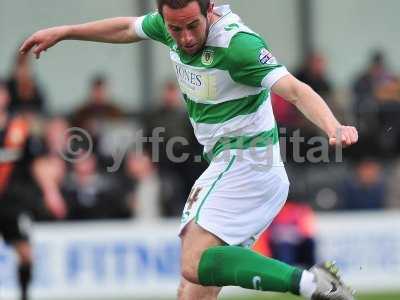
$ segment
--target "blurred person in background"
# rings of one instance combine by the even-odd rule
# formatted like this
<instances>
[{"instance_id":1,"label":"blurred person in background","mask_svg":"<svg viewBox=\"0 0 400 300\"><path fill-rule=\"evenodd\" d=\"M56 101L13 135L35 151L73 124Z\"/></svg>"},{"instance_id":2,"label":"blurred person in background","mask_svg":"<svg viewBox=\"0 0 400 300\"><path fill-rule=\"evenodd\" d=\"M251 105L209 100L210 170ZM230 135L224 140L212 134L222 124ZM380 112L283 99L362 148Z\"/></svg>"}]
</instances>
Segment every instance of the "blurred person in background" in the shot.
<instances>
[{"instance_id":1,"label":"blurred person in background","mask_svg":"<svg viewBox=\"0 0 400 300\"><path fill-rule=\"evenodd\" d=\"M131 188L127 196L128 205L131 210L132 216L140 220L154 220L162 216L160 199L161 193L161 179L157 170L151 160L150 156L144 153L131 151L126 158L125 170L127 178L131 180Z\"/></svg>"},{"instance_id":2,"label":"blurred person in background","mask_svg":"<svg viewBox=\"0 0 400 300\"><path fill-rule=\"evenodd\" d=\"M378 210L384 208L386 196L387 193L381 165L377 160L369 158L364 158L359 162L353 175L345 180L342 184L341 193L343 204L343 208L349 210Z\"/></svg>"},{"instance_id":3,"label":"blurred person in background","mask_svg":"<svg viewBox=\"0 0 400 300\"><path fill-rule=\"evenodd\" d=\"M19 112L23 111L32 113L37 116L46 115L46 100L42 91L36 80L32 70L32 68L29 57L17 53L15 57L15 63L10 77L7 83L11 98L11 101L9 109L13 112Z\"/></svg>"},{"instance_id":4,"label":"blurred person in background","mask_svg":"<svg viewBox=\"0 0 400 300\"><path fill-rule=\"evenodd\" d=\"M382 153L384 157L389 157L391 158L397 156L400 152L400 81L400 77L393 77L393 78L384 82L377 87L375 91L375 97L379 104L379 112L380 134L380 138L382 149Z\"/></svg>"},{"instance_id":5,"label":"blurred person in background","mask_svg":"<svg viewBox=\"0 0 400 300\"><path fill-rule=\"evenodd\" d=\"M37 175L41 181L41 185L46 187L47 192L43 192L39 187L39 197L44 199L49 203L63 203L63 214L58 217L64 219L67 213L67 209L65 204L65 200L62 195L61 190L61 184L66 174L68 166L65 159L68 158L68 151L66 150L68 137L67 132L68 132L69 124L67 120L64 117L58 116L43 120L42 126L42 150L40 156L37 160ZM36 218L42 221L54 220L54 215L49 213L48 209L38 204L36 211Z\"/></svg>"},{"instance_id":6,"label":"blurred person in background","mask_svg":"<svg viewBox=\"0 0 400 300\"><path fill-rule=\"evenodd\" d=\"M261 253L289 264L295 265L304 268L310 268L316 263L316 246L315 241L316 227L315 214L308 202L296 200L290 194L285 205L266 232L264 232L255 246L255 250Z\"/></svg>"},{"instance_id":7,"label":"blurred person in background","mask_svg":"<svg viewBox=\"0 0 400 300\"><path fill-rule=\"evenodd\" d=\"M384 53L377 51L371 57L368 67L357 77L353 85L354 100L353 109L360 131L361 141L366 141L361 143L354 149L359 154L373 155L378 154L384 157L395 154L397 145L399 141L399 130L400 122L398 116L400 112L399 100L399 89L396 88L398 81L392 72L388 69Z\"/></svg>"},{"instance_id":8,"label":"blurred person in background","mask_svg":"<svg viewBox=\"0 0 400 300\"><path fill-rule=\"evenodd\" d=\"M103 160L107 162L107 157L103 157L99 144L102 137L103 130L105 126L111 123L119 121L123 118L124 115L121 109L116 105L114 100L111 98L110 93L109 81L105 75L98 74L91 79L88 96L83 105L75 110L70 117L72 126L81 128L89 133L92 139L94 150L99 160L99 164L103 164Z\"/></svg>"},{"instance_id":9,"label":"blurred person in background","mask_svg":"<svg viewBox=\"0 0 400 300\"><path fill-rule=\"evenodd\" d=\"M150 220L155 219L161 216L170 217L175 217L179 215L183 208L185 199L181 199L183 194L183 185L179 178L174 173L167 170L160 172L147 153L132 150L127 156L125 164L125 175L126 197L129 206L134 217L143 220Z\"/></svg>"},{"instance_id":10,"label":"blurred person in background","mask_svg":"<svg viewBox=\"0 0 400 300\"><path fill-rule=\"evenodd\" d=\"M327 63L325 57L320 53L316 52L312 52L307 56L303 66L299 69L296 75L298 79L311 86L330 106L334 104L333 101L333 87L330 81L327 76Z\"/></svg>"},{"instance_id":11,"label":"blurred person in background","mask_svg":"<svg viewBox=\"0 0 400 300\"><path fill-rule=\"evenodd\" d=\"M58 202L51 197L51 188L49 189L49 184L42 178L46 176L43 167L45 167L40 161L39 157L41 149L36 142L33 141L30 132L30 125L28 120L16 114L11 114L7 111L10 100L10 96L4 82L0 80L0 142L1 146L0 153L0 234L4 239L6 243L12 246L15 250L19 260L18 267L18 280L20 288L22 300L28 299L28 287L31 281L32 273L32 248L29 239L31 228L31 213L36 203L32 193L35 179L45 195L44 200L47 208L55 217L62 218L65 214L65 210L62 202Z\"/></svg>"},{"instance_id":12,"label":"blurred person in background","mask_svg":"<svg viewBox=\"0 0 400 300\"><path fill-rule=\"evenodd\" d=\"M88 145L75 143L77 136L71 139L71 134L78 134L81 132L72 132L69 124L65 117L55 117L50 119L45 123L44 130L45 150L40 159L41 164L44 166L43 181L50 186L51 193L44 194L41 196L51 195L52 199L58 199L58 202L65 202L65 209L64 217L68 220L81 220L125 218L129 216L128 208L124 205L122 190L117 178L104 175L99 173L97 167L97 159L93 153L86 152L92 150L85 147ZM42 219L47 220L50 216L42 215ZM81 136L82 140L87 137Z\"/></svg>"},{"instance_id":13,"label":"blurred person in background","mask_svg":"<svg viewBox=\"0 0 400 300\"><path fill-rule=\"evenodd\" d=\"M123 117L123 113L110 97L109 82L105 76L100 74L93 77L91 81L88 96L84 104L71 114L72 121L72 125L88 130L89 133L94 136L98 135L101 130L102 122L113 121L117 120Z\"/></svg>"},{"instance_id":14,"label":"blurred person in background","mask_svg":"<svg viewBox=\"0 0 400 300\"><path fill-rule=\"evenodd\" d=\"M268 166L248 155L248 160L238 159L229 150L259 151L274 161L274 154L279 153L278 134L269 97L271 91L293 103L328 136L330 145L350 146L358 141L357 130L351 126L344 126L336 119L324 101L312 88L296 79L275 58L263 39L243 24L239 16L233 13L227 5L215 7L212 0L158 0L158 12L153 12L141 17L122 17L75 25L55 27L39 31L26 40L20 49L22 53L28 53L32 48L37 58L46 50L62 40L70 39L120 43L133 43L148 39L153 39L168 46L197 138L205 147L204 152L211 164L194 185L182 215L180 233L182 244L181 284L178 295L178 299L217 299L222 286L239 286L250 289L267 291L288 292L309 299L327 299L350 300L354 299L352 291L337 277L337 268L332 263L313 267L309 272L262 256L242 246L248 246L261 231L270 224L286 201L289 184L283 164ZM214 159L220 154L227 154L229 161ZM258 167L266 171L257 172Z\"/></svg>"},{"instance_id":15,"label":"blurred person in background","mask_svg":"<svg viewBox=\"0 0 400 300\"><path fill-rule=\"evenodd\" d=\"M363 112L369 109L373 111L377 104L375 97L375 90L381 86L388 83L393 81L395 77L392 72L388 70L385 56L381 51L377 51L371 56L368 67L363 71L356 79L353 85L353 91L355 96L354 109L356 116L361 117Z\"/></svg>"},{"instance_id":16,"label":"blurred person in background","mask_svg":"<svg viewBox=\"0 0 400 300\"><path fill-rule=\"evenodd\" d=\"M389 174L387 183L388 185L387 200L386 205L388 209L400 209L400 158L397 158L395 162L391 164L392 168Z\"/></svg>"},{"instance_id":17,"label":"blurred person in background","mask_svg":"<svg viewBox=\"0 0 400 300\"><path fill-rule=\"evenodd\" d=\"M68 212L67 217L68 220L83 220L116 219L127 218L130 216L128 207L124 201L121 186L117 179L98 172L97 165L97 160L93 153L83 153L76 157L71 166L71 170L65 177L61 185L62 194L66 203Z\"/></svg>"},{"instance_id":18,"label":"blurred person in background","mask_svg":"<svg viewBox=\"0 0 400 300\"><path fill-rule=\"evenodd\" d=\"M269 229L269 241L272 257L281 261L307 269L311 268L316 263L315 242L316 225L315 222L315 214L310 205L305 202L300 202L289 196L288 201L271 225Z\"/></svg>"},{"instance_id":19,"label":"blurred person in background","mask_svg":"<svg viewBox=\"0 0 400 300\"><path fill-rule=\"evenodd\" d=\"M201 156L202 152L202 148L194 136L192 128L186 112L183 106L183 101L181 93L175 81L167 80L163 86L161 96L161 103L160 107L146 114L144 122L146 129L146 136L151 137L157 128L162 128L164 131L160 134L164 140L160 143L158 148L159 158L158 167L160 172L173 173L175 177L179 177L184 187L184 193L179 197L183 202L177 207L182 207L186 199L186 195L188 195L195 180L205 169L205 164L200 162L196 163L194 157L197 155ZM171 156L179 158L186 155L189 157L184 161L178 163L172 160ZM172 143L170 149L167 148L168 143ZM173 142L176 138L183 139Z\"/></svg>"}]
</instances>

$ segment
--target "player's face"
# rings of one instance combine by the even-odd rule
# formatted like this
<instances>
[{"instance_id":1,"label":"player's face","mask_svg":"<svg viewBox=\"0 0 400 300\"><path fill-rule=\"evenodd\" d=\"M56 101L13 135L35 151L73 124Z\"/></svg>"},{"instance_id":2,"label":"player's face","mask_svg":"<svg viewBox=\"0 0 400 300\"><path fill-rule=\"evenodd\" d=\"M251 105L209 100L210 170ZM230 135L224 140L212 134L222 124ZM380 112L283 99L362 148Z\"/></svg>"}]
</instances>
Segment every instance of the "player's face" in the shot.
<instances>
[{"instance_id":1,"label":"player's face","mask_svg":"<svg viewBox=\"0 0 400 300\"><path fill-rule=\"evenodd\" d=\"M206 18L201 12L199 4L195 1L189 3L186 7L179 9L173 9L165 5L163 8L163 14L166 25L171 35L176 42L179 48L186 52L188 54L192 55L200 51L205 45L208 35L209 25L211 22L213 8L211 4Z\"/></svg>"}]
</instances>

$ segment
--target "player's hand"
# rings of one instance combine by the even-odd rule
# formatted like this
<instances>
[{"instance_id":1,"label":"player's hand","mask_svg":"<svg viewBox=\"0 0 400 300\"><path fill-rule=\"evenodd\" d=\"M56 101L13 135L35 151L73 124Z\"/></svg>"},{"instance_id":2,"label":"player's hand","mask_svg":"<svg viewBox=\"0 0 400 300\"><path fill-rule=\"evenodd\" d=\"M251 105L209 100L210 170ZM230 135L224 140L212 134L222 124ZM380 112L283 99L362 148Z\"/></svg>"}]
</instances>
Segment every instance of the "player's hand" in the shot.
<instances>
[{"instance_id":1,"label":"player's hand","mask_svg":"<svg viewBox=\"0 0 400 300\"><path fill-rule=\"evenodd\" d=\"M357 143L358 141L358 132L356 128L352 126L341 126L337 128L336 128L335 132L330 135L329 138L329 144L332 146L341 146L345 148Z\"/></svg>"},{"instance_id":2,"label":"player's hand","mask_svg":"<svg viewBox=\"0 0 400 300\"><path fill-rule=\"evenodd\" d=\"M55 27L38 31L28 38L22 45L19 50L21 54L25 54L29 53L32 49L37 59L39 59L42 52L53 46L59 42L64 38L66 31L66 26L61 26L59 27Z\"/></svg>"}]
</instances>

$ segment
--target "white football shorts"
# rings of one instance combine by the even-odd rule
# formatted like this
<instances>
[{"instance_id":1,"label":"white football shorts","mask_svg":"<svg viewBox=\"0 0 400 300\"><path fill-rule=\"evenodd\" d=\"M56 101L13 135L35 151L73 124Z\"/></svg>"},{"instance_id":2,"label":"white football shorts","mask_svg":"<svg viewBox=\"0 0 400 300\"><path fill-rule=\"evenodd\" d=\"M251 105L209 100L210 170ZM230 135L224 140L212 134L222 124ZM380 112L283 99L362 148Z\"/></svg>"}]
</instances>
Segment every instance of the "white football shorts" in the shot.
<instances>
[{"instance_id":1,"label":"white football shorts","mask_svg":"<svg viewBox=\"0 0 400 300\"><path fill-rule=\"evenodd\" d=\"M288 196L289 184L288 178L280 155L279 144L265 148L256 148L244 150L234 150L224 151L213 160L205 171L195 183L183 211L179 233L181 234L187 224L194 220L197 224L229 245L250 246L271 223L283 206Z\"/></svg>"}]
</instances>

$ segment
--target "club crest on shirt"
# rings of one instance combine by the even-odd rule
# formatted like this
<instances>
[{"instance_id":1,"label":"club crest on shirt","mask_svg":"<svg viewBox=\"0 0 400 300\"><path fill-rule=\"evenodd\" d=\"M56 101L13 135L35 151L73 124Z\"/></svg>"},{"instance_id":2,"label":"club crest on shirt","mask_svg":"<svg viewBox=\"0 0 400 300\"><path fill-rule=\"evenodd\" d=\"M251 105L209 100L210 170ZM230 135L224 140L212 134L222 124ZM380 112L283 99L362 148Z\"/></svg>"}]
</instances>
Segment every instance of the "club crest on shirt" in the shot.
<instances>
[{"instance_id":1,"label":"club crest on shirt","mask_svg":"<svg viewBox=\"0 0 400 300\"><path fill-rule=\"evenodd\" d=\"M206 66L210 66L213 63L214 59L214 51L210 49L206 49L205 51L204 49L201 60L202 64Z\"/></svg>"},{"instance_id":2,"label":"club crest on shirt","mask_svg":"<svg viewBox=\"0 0 400 300\"><path fill-rule=\"evenodd\" d=\"M262 48L260 51L259 59L262 64L277 64L277 60L276 59L271 52L266 49L267 48Z\"/></svg>"}]
</instances>

